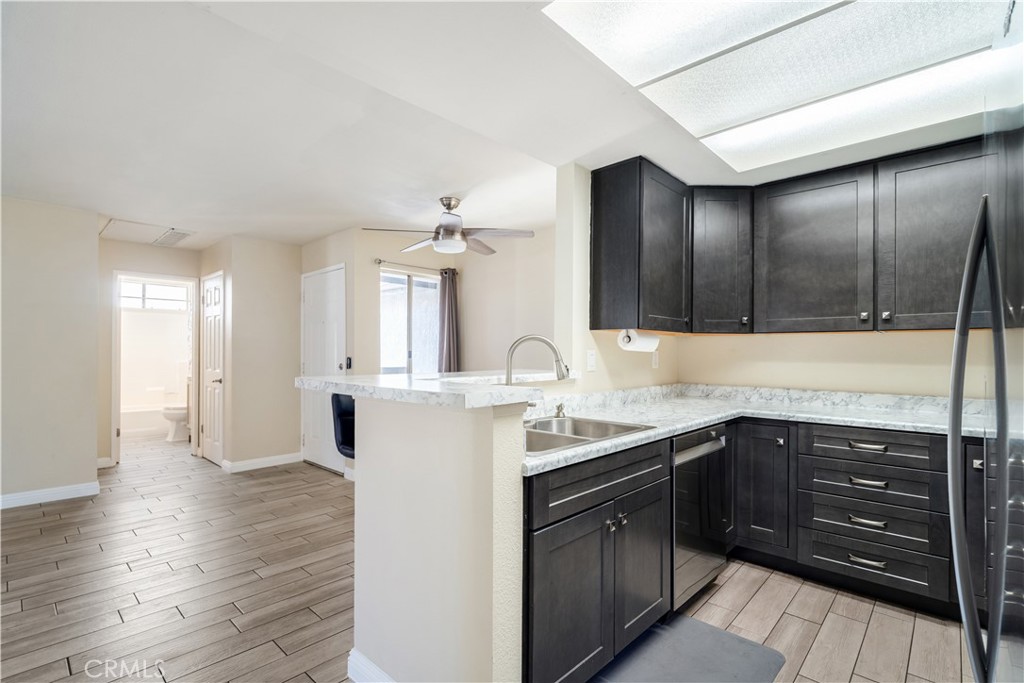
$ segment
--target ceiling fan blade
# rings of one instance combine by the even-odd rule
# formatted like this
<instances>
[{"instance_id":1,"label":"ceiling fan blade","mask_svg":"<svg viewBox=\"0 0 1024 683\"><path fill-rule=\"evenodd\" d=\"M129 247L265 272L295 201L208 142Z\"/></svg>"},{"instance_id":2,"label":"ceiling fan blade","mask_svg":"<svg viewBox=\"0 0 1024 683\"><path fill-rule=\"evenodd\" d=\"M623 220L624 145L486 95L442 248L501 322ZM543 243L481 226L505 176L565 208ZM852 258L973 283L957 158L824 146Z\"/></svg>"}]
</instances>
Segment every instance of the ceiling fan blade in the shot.
<instances>
[{"instance_id":1,"label":"ceiling fan blade","mask_svg":"<svg viewBox=\"0 0 1024 683\"><path fill-rule=\"evenodd\" d=\"M532 238L536 234L531 230L505 229L469 228L462 231L467 237L476 235L485 236L489 238L499 237L504 238Z\"/></svg>"},{"instance_id":2,"label":"ceiling fan blade","mask_svg":"<svg viewBox=\"0 0 1024 683\"><path fill-rule=\"evenodd\" d=\"M475 238L469 237L467 240L467 248L475 252L484 255L491 255L497 252L496 251L480 240Z\"/></svg>"},{"instance_id":3,"label":"ceiling fan blade","mask_svg":"<svg viewBox=\"0 0 1024 683\"><path fill-rule=\"evenodd\" d=\"M400 251L403 253L410 252L421 248L427 246L431 245L433 238L428 238L404 248Z\"/></svg>"},{"instance_id":4,"label":"ceiling fan blade","mask_svg":"<svg viewBox=\"0 0 1024 683\"><path fill-rule=\"evenodd\" d=\"M365 228L362 228L363 230L374 231L413 233L432 233L434 230L418 230L396 229Z\"/></svg>"}]
</instances>

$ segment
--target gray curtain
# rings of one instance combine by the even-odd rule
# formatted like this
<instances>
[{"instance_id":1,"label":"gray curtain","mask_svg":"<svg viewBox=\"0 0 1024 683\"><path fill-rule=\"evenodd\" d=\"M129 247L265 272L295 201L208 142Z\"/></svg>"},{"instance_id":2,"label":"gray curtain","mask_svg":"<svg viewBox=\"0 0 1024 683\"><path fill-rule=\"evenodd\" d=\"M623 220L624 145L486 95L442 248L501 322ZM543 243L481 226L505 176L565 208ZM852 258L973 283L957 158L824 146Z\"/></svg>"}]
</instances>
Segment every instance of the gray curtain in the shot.
<instances>
[{"instance_id":1,"label":"gray curtain","mask_svg":"<svg viewBox=\"0 0 1024 683\"><path fill-rule=\"evenodd\" d=\"M438 372L456 372L460 370L459 357L459 350L458 306L457 269L447 268L440 271L439 308L440 312L439 329L439 351Z\"/></svg>"}]
</instances>

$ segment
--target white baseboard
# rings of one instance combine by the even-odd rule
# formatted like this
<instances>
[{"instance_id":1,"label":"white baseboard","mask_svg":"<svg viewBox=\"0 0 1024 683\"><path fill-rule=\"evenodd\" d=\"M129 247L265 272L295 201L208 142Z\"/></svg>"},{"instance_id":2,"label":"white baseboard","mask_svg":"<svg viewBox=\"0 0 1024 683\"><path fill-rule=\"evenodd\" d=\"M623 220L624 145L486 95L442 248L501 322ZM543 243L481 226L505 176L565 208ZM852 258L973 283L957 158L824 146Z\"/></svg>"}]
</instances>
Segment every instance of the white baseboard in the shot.
<instances>
[{"instance_id":1,"label":"white baseboard","mask_svg":"<svg viewBox=\"0 0 1024 683\"><path fill-rule=\"evenodd\" d=\"M300 462L303 460L301 453L284 454L264 457L233 462L226 460L222 460L221 465L222 469L229 473L235 473L276 466Z\"/></svg>"},{"instance_id":2,"label":"white baseboard","mask_svg":"<svg viewBox=\"0 0 1024 683\"><path fill-rule=\"evenodd\" d=\"M356 478L356 470L354 467L350 467L347 463L344 467L343 475L345 479L355 482Z\"/></svg>"},{"instance_id":3,"label":"white baseboard","mask_svg":"<svg viewBox=\"0 0 1024 683\"><path fill-rule=\"evenodd\" d=\"M114 466L113 459L110 457L101 457L97 459L97 467L101 469L104 468L109 468Z\"/></svg>"},{"instance_id":4,"label":"white baseboard","mask_svg":"<svg viewBox=\"0 0 1024 683\"><path fill-rule=\"evenodd\" d=\"M393 683L394 679L389 676L372 661L355 649L352 649L349 654L348 661L348 677L355 683Z\"/></svg>"},{"instance_id":5,"label":"white baseboard","mask_svg":"<svg viewBox=\"0 0 1024 683\"><path fill-rule=\"evenodd\" d=\"M100 490L98 481L79 484L5 494L0 497L0 509L4 509L68 499L98 495Z\"/></svg>"}]
</instances>

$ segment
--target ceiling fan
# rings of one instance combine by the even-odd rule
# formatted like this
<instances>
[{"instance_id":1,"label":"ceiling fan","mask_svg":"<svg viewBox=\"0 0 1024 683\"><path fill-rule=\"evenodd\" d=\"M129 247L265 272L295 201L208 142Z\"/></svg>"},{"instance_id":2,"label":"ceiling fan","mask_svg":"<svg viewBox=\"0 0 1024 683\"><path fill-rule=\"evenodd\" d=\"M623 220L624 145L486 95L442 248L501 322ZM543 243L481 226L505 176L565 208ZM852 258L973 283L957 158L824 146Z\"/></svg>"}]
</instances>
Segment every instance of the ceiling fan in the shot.
<instances>
[{"instance_id":1,"label":"ceiling fan","mask_svg":"<svg viewBox=\"0 0 1024 683\"><path fill-rule=\"evenodd\" d=\"M403 230L372 228L366 229L377 231L433 233L431 237L413 244L400 251L409 252L430 245L439 253L450 254L462 253L467 249L483 255L492 255L496 251L476 237L485 234L490 237L531 238L535 235L532 230L509 229L463 228L462 217L452 212L460 205L460 199L453 197L443 197L439 200L445 210L440 216L439 223L433 231L425 230Z\"/></svg>"}]
</instances>

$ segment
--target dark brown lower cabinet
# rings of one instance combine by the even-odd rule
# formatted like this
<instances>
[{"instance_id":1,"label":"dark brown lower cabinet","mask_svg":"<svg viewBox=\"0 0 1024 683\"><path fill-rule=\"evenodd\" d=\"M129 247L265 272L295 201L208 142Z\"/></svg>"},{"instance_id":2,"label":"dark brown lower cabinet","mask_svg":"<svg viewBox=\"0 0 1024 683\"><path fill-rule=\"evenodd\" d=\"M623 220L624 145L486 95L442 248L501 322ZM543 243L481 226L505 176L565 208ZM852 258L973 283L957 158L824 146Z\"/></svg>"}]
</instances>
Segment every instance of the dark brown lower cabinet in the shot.
<instances>
[{"instance_id":1,"label":"dark brown lower cabinet","mask_svg":"<svg viewBox=\"0 0 1024 683\"><path fill-rule=\"evenodd\" d=\"M530 534L529 547L530 564L527 643L528 651L528 678L532 681L587 681L612 659L615 645L614 598L614 537L609 528L614 519L615 502L610 502Z\"/></svg>"},{"instance_id":2,"label":"dark brown lower cabinet","mask_svg":"<svg viewBox=\"0 0 1024 683\"><path fill-rule=\"evenodd\" d=\"M528 535L527 677L531 682L586 681L595 675L616 654L671 609L671 486L669 477Z\"/></svg>"},{"instance_id":3,"label":"dark brown lower cabinet","mask_svg":"<svg viewBox=\"0 0 1024 683\"><path fill-rule=\"evenodd\" d=\"M796 490L796 479L794 473L795 426L783 425L741 423L737 426L735 449L736 489L736 545L795 559L795 539L791 539L790 528L795 519L795 495L791 495L791 489Z\"/></svg>"},{"instance_id":4,"label":"dark brown lower cabinet","mask_svg":"<svg viewBox=\"0 0 1024 683\"><path fill-rule=\"evenodd\" d=\"M672 565L670 515L671 488L669 478L619 498L614 502L618 526L615 537L615 653L620 651L671 609L670 569Z\"/></svg>"}]
</instances>

